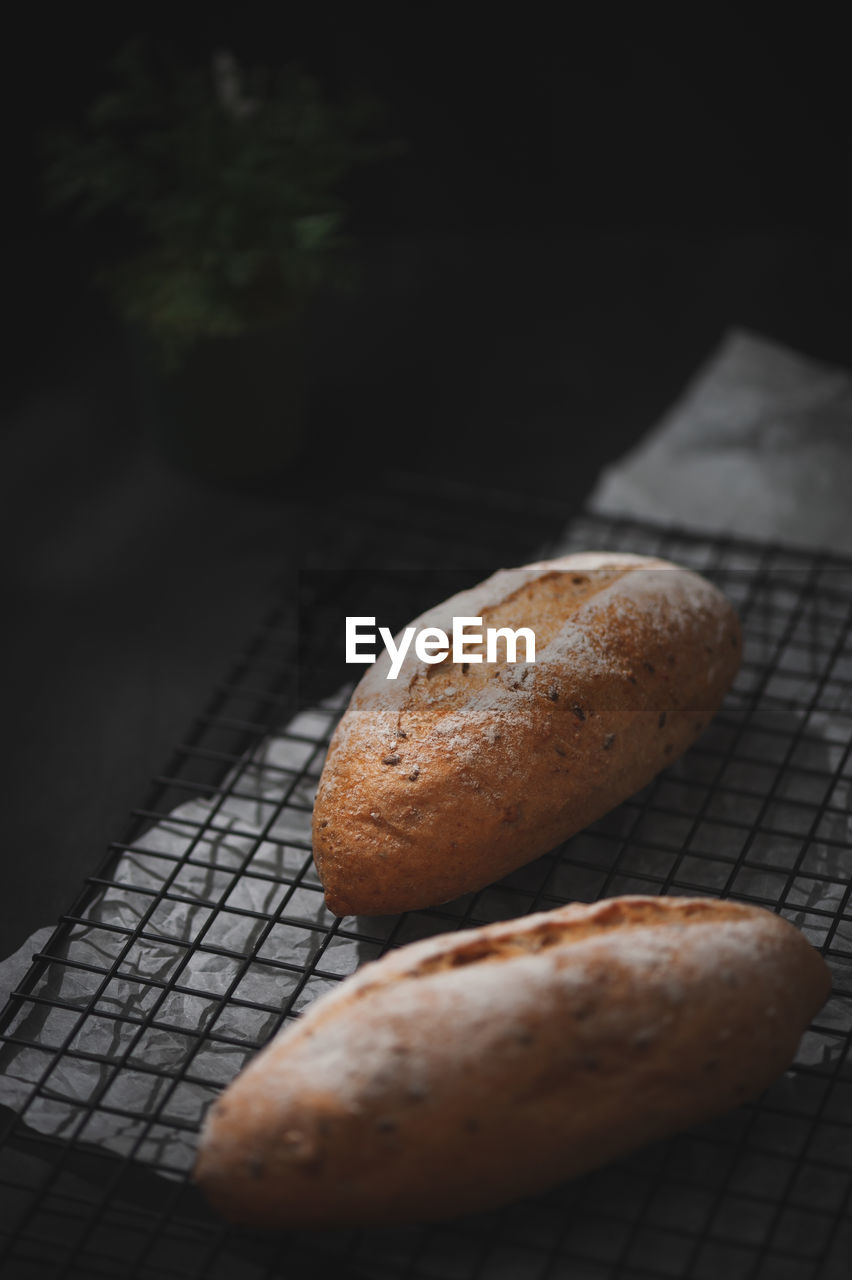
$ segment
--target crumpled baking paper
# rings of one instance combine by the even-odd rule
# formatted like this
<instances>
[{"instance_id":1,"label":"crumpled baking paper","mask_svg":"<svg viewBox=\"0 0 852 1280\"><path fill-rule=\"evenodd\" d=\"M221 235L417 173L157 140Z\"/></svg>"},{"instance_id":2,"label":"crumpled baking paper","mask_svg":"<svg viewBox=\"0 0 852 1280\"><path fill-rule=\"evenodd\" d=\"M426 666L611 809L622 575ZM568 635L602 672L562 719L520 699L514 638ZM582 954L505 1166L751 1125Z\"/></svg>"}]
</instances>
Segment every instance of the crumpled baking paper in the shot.
<instances>
[{"instance_id":1,"label":"crumpled baking paper","mask_svg":"<svg viewBox=\"0 0 852 1280\"><path fill-rule=\"evenodd\" d=\"M852 373L820 363L750 332L734 329L726 338L663 419L633 450L603 471L587 505L592 511L659 521L665 519L694 529L788 543L807 548L852 554L852 502Z\"/></svg>"}]
</instances>

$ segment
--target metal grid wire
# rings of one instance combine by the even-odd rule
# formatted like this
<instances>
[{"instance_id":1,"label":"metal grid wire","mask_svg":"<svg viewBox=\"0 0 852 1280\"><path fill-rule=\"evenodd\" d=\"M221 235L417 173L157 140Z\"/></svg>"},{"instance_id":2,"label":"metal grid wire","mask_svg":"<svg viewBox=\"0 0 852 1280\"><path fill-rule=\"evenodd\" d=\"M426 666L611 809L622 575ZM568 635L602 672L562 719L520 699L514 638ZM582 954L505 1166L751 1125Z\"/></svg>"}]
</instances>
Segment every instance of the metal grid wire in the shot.
<instances>
[{"instance_id":1,"label":"metal grid wire","mask_svg":"<svg viewBox=\"0 0 852 1280\"><path fill-rule=\"evenodd\" d=\"M743 666L720 714L694 747L632 799L558 849L485 890L436 909L380 919L333 918L325 909L310 853L310 808L328 740L354 682L338 658L341 618L363 610L363 578L353 571L302 575L300 621L284 606L247 649L99 872L91 878L16 992L1 1024L0 1070L19 1091L0 1119L0 1275L12 1277L261 1277L322 1275L469 1280L603 1280L684 1276L700 1280L846 1280L852 1255L852 930L849 792L852 787L852 561L728 538L709 539L643 523L584 515L558 540L559 508L447 488L437 497L411 483L378 513L359 512L359 538L347 537L350 559L385 565L386 599L404 621L442 578L420 579L410 568L452 562L469 583L511 550L505 531L523 522L530 549L608 548L663 555L706 574L720 585L739 610L746 638ZM582 900L630 892L720 895L763 905L792 919L826 955L836 979L833 995L804 1039L795 1066L753 1104L532 1200L441 1226L269 1236L227 1228L203 1203L187 1177L203 1107L282 1023L364 961L411 939ZM448 553L443 515L462 499L474 513L476 534Z\"/></svg>"}]
</instances>

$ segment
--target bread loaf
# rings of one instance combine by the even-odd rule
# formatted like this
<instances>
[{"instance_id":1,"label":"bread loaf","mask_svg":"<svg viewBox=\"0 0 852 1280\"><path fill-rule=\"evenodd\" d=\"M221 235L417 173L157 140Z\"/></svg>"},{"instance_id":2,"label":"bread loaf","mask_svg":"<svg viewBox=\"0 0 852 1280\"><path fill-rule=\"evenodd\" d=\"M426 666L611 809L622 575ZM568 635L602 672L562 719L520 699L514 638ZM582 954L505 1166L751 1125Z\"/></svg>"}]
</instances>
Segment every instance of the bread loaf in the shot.
<instances>
[{"instance_id":1,"label":"bread loaf","mask_svg":"<svg viewBox=\"0 0 852 1280\"><path fill-rule=\"evenodd\" d=\"M389 680L387 653L368 669L333 737L318 788L313 818L313 854L329 908L339 915L393 913L440 903L484 886L558 844L636 792L689 746L716 712L739 666L741 651L740 628L733 608L717 589L700 576L661 560L624 554L585 553L497 574L423 615L413 625L451 630L453 616L482 616L484 627L530 627L536 635L536 662L424 663L410 649L397 679Z\"/></svg>"},{"instance_id":2,"label":"bread loaf","mask_svg":"<svg viewBox=\"0 0 852 1280\"><path fill-rule=\"evenodd\" d=\"M318 1001L259 1054L208 1111L194 1177L221 1212L235 1221L272 1226L336 1226L436 1220L488 1208L540 1190L752 1098L790 1064L802 1032L828 995L830 980L825 962L792 924L764 910L709 899L629 897L570 907L407 945L366 966Z\"/></svg>"}]
</instances>

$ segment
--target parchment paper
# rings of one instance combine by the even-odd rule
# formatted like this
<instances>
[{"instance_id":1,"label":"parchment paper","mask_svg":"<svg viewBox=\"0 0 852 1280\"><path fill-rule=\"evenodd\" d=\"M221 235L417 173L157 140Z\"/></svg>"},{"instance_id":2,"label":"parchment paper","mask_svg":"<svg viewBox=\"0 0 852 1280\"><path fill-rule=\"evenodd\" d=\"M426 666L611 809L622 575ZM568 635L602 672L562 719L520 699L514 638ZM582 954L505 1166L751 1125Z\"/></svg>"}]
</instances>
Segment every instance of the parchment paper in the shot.
<instances>
[{"instance_id":1,"label":"parchment paper","mask_svg":"<svg viewBox=\"0 0 852 1280\"><path fill-rule=\"evenodd\" d=\"M821 363L746 331L732 330L660 423L632 451L604 470L587 504L592 511L657 520L667 519L697 530L782 541L806 548L852 553L852 374Z\"/></svg>"}]
</instances>

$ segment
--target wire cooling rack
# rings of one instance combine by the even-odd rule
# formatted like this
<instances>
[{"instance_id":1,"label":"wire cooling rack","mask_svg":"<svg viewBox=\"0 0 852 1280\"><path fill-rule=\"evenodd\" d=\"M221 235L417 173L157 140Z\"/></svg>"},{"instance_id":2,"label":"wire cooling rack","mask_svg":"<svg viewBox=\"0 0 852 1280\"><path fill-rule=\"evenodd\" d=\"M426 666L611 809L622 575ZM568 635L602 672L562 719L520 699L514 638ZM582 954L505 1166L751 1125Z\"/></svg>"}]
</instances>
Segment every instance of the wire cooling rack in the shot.
<instances>
[{"instance_id":1,"label":"wire cooling rack","mask_svg":"<svg viewBox=\"0 0 852 1280\"><path fill-rule=\"evenodd\" d=\"M352 569L306 571L268 623L243 653L108 859L90 879L17 990L0 1024L3 1111L0 1120L0 1275L11 1277L254 1278L322 1275L451 1280L596 1280L685 1276L699 1280L847 1280L852 1254L852 980L850 789L852 785L852 561L733 539L708 539L649 524L582 515L562 537L559 507L445 488L439 497L401 481L397 498L372 517L363 504L347 535L348 556L379 570L366 577ZM534 1199L442 1226L265 1235L230 1229L207 1209L188 1177L204 1107L277 1028L361 963L414 938L581 900L629 892L721 895L763 905L793 920L825 954L834 972L834 993L803 1040L795 1065L755 1103ZM692 749L632 799L560 848L483 891L435 909L386 918L334 918L325 910L310 854L310 809L327 742L353 685L339 642L342 616L363 612L367 589L392 626L497 565L544 549L605 548L660 554L701 571L718 583L739 609L746 639L743 667L719 715ZM470 537L446 541L459 500L473 516ZM330 537L316 562L343 562Z\"/></svg>"}]
</instances>

